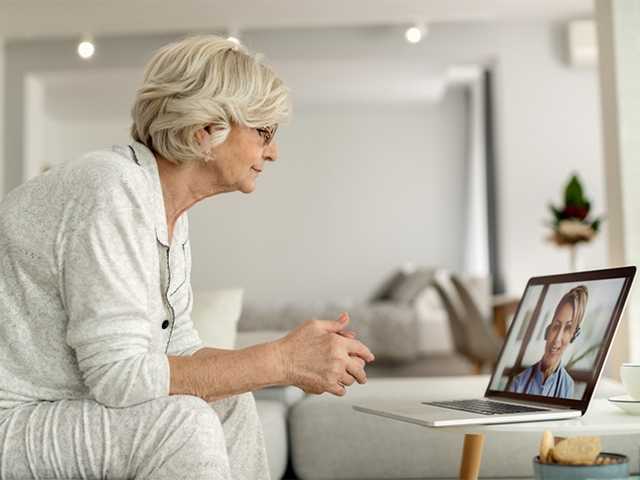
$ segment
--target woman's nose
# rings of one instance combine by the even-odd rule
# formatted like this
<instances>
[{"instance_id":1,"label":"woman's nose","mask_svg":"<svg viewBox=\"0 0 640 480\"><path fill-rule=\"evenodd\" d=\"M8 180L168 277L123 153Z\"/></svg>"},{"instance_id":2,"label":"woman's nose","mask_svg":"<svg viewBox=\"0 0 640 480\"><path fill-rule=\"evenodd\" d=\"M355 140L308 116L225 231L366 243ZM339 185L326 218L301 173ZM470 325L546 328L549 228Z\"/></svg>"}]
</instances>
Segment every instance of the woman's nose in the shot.
<instances>
[{"instance_id":1,"label":"woman's nose","mask_svg":"<svg viewBox=\"0 0 640 480\"><path fill-rule=\"evenodd\" d=\"M278 158L278 149L277 144L276 142L272 142L264 148L263 156L264 160L269 161L276 161Z\"/></svg>"},{"instance_id":2,"label":"woman's nose","mask_svg":"<svg viewBox=\"0 0 640 480\"><path fill-rule=\"evenodd\" d=\"M562 342L562 331L558 331L553 338L553 340L552 344L557 347L558 346L560 346Z\"/></svg>"}]
</instances>

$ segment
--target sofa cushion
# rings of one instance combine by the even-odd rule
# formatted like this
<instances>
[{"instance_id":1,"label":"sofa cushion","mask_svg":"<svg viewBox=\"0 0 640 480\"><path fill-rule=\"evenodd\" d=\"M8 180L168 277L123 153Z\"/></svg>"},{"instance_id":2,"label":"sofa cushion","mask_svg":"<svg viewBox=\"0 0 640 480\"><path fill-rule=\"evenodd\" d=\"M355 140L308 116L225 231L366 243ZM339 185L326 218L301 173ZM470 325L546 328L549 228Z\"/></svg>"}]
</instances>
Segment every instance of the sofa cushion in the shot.
<instances>
[{"instance_id":1,"label":"sofa cushion","mask_svg":"<svg viewBox=\"0 0 640 480\"><path fill-rule=\"evenodd\" d=\"M192 319L194 327L199 334L204 346L214 348L222 348L231 349L235 346L237 325L242 308L243 289L236 288L234 289L212 290L198 290L194 292L194 297L192 313Z\"/></svg>"},{"instance_id":2,"label":"sofa cushion","mask_svg":"<svg viewBox=\"0 0 640 480\"><path fill-rule=\"evenodd\" d=\"M424 355L450 353L454 351L452 338L448 315L435 288L432 286L426 288L419 294L414 303L414 308L417 314L418 320L418 329L417 333L418 345L418 351Z\"/></svg>"},{"instance_id":3,"label":"sofa cushion","mask_svg":"<svg viewBox=\"0 0 640 480\"><path fill-rule=\"evenodd\" d=\"M368 400L394 400L409 402L481 396L489 380L488 376L388 379L370 379L367 384L350 387L345 397L336 397L329 395L309 396L292 407L289 418L293 468L300 479L419 478L457 478L464 435L453 429L435 429L354 411L352 405ZM531 460L537 449L540 438L540 433L512 433L487 431L483 458L480 474L484 477L508 478L533 476ZM609 451L630 455L631 465L637 465L640 435L602 437L604 446ZM598 396L608 396L622 390L620 385L603 380L597 392Z\"/></svg>"},{"instance_id":4,"label":"sofa cushion","mask_svg":"<svg viewBox=\"0 0 640 480\"><path fill-rule=\"evenodd\" d=\"M398 304L413 305L421 293L433 283L435 270L430 268L422 268L408 274L399 282L391 288L388 296L390 301Z\"/></svg>"},{"instance_id":5,"label":"sofa cushion","mask_svg":"<svg viewBox=\"0 0 640 480\"><path fill-rule=\"evenodd\" d=\"M290 386L277 386L267 387L253 392L256 400L261 400L278 402L282 404L287 408L292 406L304 398L306 394L302 390L297 387L289 385Z\"/></svg>"},{"instance_id":6,"label":"sofa cushion","mask_svg":"<svg viewBox=\"0 0 640 480\"><path fill-rule=\"evenodd\" d=\"M415 310L411 306L395 304L391 302L380 302L353 305L349 308L341 308L335 303L284 303L277 307L261 306L249 303L245 304L239 326L241 332L262 330L281 331L291 330L301 324L306 319L337 319L341 312L348 311L351 319L347 329L355 331L358 339L367 345L374 353L378 361L406 362L415 360L420 353L420 321Z\"/></svg>"}]
</instances>

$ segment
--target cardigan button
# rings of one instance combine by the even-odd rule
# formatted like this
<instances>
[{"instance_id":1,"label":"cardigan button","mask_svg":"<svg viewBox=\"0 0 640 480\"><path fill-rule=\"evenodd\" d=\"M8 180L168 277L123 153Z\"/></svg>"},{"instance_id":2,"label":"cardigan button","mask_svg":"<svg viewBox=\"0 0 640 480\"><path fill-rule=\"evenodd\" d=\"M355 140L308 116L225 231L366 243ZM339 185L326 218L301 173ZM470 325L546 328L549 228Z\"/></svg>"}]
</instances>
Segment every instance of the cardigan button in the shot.
<instances>
[{"instance_id":1,"label":"cardigan button","mask_svg":"<svg viewBox=\"0 0 640 480\"><path fill-rule=\"evenodd\" d=\"M170 321L165 319L162 323L162 326L161 324L162 329L167 329L169 325Z\"/></svg>"}]
</instances>

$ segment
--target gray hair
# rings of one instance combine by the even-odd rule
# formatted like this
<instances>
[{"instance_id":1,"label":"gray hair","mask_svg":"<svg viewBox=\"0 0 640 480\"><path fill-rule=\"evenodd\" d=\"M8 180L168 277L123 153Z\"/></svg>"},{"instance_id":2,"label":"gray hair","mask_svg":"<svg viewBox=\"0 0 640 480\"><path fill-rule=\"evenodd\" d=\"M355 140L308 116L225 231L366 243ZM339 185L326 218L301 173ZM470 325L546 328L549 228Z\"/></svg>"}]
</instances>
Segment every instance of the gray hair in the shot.
<instances>
[{"instance_id":1,"label":"gray hair","mask_svg":"<svg viewBox=\"0 0 640 480\"><path fill-rule=\"evenodd\" d=\"M131 134L134 140L141 142L166 159L178 164L195 160L203 161L206 156L194 133L207 125L212 125L212 142L209 146L219 145L225 141L233 124L256 128L262 128L281 123L289 116L291 108L288 90L272 70L235 43L213 35L191 37L164 46L155 53L145 68L143 84L138 90L133 105Z\"/></svg>"}]
</instances>

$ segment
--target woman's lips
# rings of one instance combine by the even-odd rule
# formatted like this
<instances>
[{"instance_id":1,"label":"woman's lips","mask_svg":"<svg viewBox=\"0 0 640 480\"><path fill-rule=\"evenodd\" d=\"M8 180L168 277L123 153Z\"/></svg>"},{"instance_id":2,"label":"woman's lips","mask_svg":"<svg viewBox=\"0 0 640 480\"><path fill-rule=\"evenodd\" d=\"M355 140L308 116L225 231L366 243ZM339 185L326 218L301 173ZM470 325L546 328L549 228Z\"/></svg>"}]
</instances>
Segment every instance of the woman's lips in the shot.
<instances>
[{"instance_id":1,"label":"woman's lips","mask_svg":"<svg viewBox=\"0 0 640 480\"><path fill-rule=\"evenodd\" d=\"M251 167L251 169L259 173L263 172L261 171L263 170L260 170L254 167Z\"/></svg>"}]
</instances>

